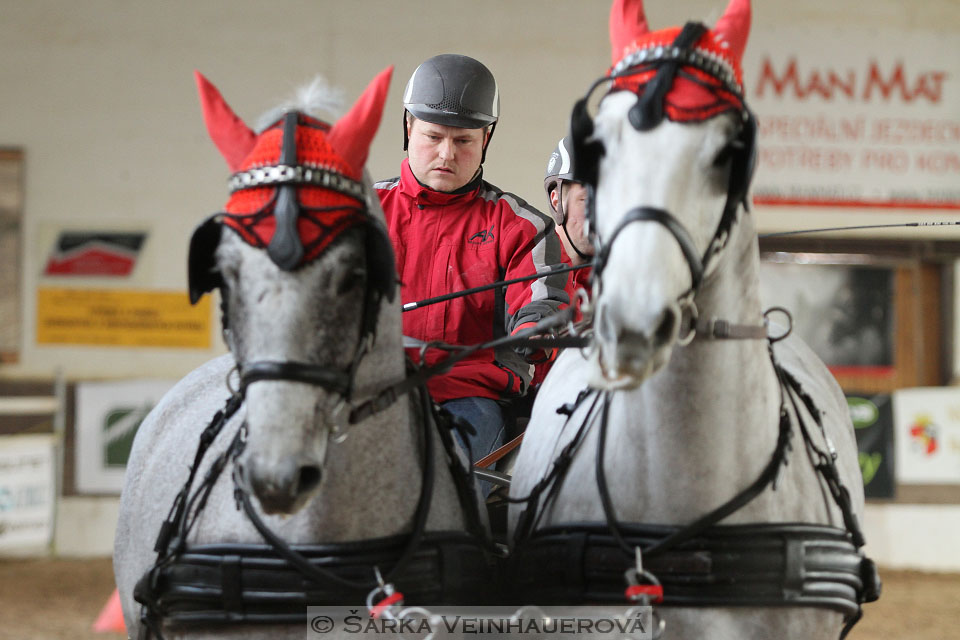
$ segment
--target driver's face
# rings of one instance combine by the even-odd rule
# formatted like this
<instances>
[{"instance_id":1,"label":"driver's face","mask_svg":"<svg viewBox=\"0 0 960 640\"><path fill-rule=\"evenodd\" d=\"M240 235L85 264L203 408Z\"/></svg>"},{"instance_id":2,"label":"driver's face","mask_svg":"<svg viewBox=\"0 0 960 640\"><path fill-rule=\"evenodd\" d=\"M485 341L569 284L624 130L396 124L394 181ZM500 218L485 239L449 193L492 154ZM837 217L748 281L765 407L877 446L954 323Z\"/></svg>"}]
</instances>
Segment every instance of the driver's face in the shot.
<instances>
[{"instance_id":1,"label":"driver's face","mask_svg":"<svg viewBox=\"0 0 960 640\"><path fill-rule=\"evenodd\" d=\"M446 192L455 191L472 180L480 167L486 135L484 129L468 129L430 123L417 119L408 120L408 156L410 169L420 182L435 190Z\"/></svg>"}]
</instances>

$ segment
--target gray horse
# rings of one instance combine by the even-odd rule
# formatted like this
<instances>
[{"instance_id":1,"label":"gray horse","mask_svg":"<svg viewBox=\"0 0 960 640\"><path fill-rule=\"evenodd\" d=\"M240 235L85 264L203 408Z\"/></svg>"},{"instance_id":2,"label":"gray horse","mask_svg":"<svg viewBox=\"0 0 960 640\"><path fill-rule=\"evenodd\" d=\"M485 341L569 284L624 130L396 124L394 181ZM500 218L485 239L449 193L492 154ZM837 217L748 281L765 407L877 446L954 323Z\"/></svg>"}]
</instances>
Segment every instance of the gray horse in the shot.
<instances>
[{"instance_id":1,"label":"gray horse","mask_svg":"<svg viewBox=\"0 0 960 640\"><path fill-rule=\"evenodd\" d=\"M533 604L622 603L615 611L663 597L667 606L654 608L665 638L760 639L773 638L836 639L858 615L873 568L858 551L864 498L855 439L844 396L825 366L797 337L768 342L787 330L766 326L759 297L759 255L754 221L743 205L752 167L755 126L743 100L738 68L750 23L749 0L733 0L712 31L697 23L648 34L640 0L616 0L611 14L612 86L591 120L584 100L573 111L576 178L597 183L592 228L599 246L593 290L595 336L588 350L567 350L558 358L540 390L514 470L510 498L530 500L511 507L509 519L520 594Z\"/></svg>"},{"instance_id":2,"label":"gray horse","mask_svg":"<svg viewBox=\"0 0 960 640\"><path fill-rule=\"evenodd\" d=\"M191 242L190 287L193 300L217 286L222 296L224 335L231 352L192 371L165 396L141 425L128 464L115 543L114 567L128 632L135 638L141 630L141 605L133 600L137 582L142 599L156 598L168 575L143 578L158 558L153 545L177 495L188 478L201 433L230 397L242 402L204 454L188 495L203 495L204 479L214 465L223 465L206 498L190 504L165 547L188 551L203 545L239 545L230 553L243 554L264 542L264 531L272 532L282 545L334 544L408 534L418 526L427 531L465 532L468 522L437 430L422 427L427 419L415 393L358 414L357 407L405 378L399 302L394 298L393 258L378 201L362 172L388 88L392 67L379 75L346 115L331 126L309 115L310 104L284 110L259 134L245 127L205 78L196 74L208 129L234 173L226 212L199 227ZM305 637L306 605L295 622L278 618L267 627L222 623L245 620L253 605L245 601L219 617L220 625L171 627L153 619L167 638ZM374 571L363 571L355 580L376 586ZM213 587L233 588L226 572ZM184 521L190 521L185 541L176 537ZM430 459L438 461L430 475L424 472ZM327 591L343 589L334 581Z\"/></svg>"}]
</instances>

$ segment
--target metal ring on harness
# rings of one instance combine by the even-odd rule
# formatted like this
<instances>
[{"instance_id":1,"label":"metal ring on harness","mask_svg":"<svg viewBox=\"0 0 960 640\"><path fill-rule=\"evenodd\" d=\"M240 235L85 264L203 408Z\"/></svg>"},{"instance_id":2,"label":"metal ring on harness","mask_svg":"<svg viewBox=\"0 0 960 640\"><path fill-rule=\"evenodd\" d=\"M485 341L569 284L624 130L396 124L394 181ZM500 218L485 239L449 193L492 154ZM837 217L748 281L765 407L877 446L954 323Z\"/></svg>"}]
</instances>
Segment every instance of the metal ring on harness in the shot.
<instances>
[{"instance_id":1,"label":"metal ring on harness","mask_svg":"<svg viewBox=\"0 0 960 640\"><path fill-rule=\"evenodd\" d=\"M792 332L793 322L791 313L785 307L775 306L769 308L763 312L764 321L769 330L770 320L769 316L775 313L781 313L786 317L787 323L786 331L781 336L767 336L771 344L778 342L788 337Z\"/></svg>"},{"instance_id":2,"label":"metal ring on harness","mask_svg":"<svg viewBox=\"0 0 960 640\"><path fill-rule=\"evenodd\" d=\"M695 338L697 334L697 326L699 318L699 313L693 295L690 295L680 301L679 305L681 313L680 330L677 340L677 344L682 347L689 345Z\"/></svg>"}]
</instances>

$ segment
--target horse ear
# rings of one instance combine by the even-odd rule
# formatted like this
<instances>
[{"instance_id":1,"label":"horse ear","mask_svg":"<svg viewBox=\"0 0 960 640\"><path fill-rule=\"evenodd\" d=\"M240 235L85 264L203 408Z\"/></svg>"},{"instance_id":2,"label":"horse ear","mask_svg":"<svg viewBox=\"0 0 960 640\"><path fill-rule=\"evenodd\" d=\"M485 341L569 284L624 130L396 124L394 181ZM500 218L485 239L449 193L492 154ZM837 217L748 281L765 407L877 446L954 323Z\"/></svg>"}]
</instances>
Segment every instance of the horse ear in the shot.
<instances>
[{"instance_id":1,"label":"horse ear","mask_svg":"<svg viewBox=\"0 0 960 640\"><path fill-rule=\"evenodd\" d=\"M379 126L394 66L390 66L378 74L372 81L347 114L340 118L327 135L328 142L347 162L359 175L362 171L368 156L370 144Z\"/></svg>"},{"instance_id":2,"label":"horse ear","mask_svg":"<svg viewBox=\"0 0 960 640\"><path fill-rule=\"evenodd\" d=\"M231 109L215 86L195 69L194 73L204 118L209 135L220 151L231 170L235 172L241 170L243 161L253 149L257 136Z\"/></svg>"},{"instance_id":3,"label":"horse ear","mask_svg":"<svg viewBox=\"0 0 960 640\"><path fill-rule=\"evenodd\" d=\"M724 14L717 22L713 30L714 36L718 42L724 42L728 43L731 56L734 60L741 61L749 33L751 21L751 5L750 0L730 0Z\"/></svg>"},{"instance_id":4,"label":"horse ear","mask_svg":"<svg viewBox=\"0 0 960 640\"><path fill-rule=\"evenodd\" d=\"M642 0L614 0L609 17L609 26L612 61L613 66L627 54L626 48L639 37L647 34L649 30L644 11Z\"/></svg>"}]
</instances>

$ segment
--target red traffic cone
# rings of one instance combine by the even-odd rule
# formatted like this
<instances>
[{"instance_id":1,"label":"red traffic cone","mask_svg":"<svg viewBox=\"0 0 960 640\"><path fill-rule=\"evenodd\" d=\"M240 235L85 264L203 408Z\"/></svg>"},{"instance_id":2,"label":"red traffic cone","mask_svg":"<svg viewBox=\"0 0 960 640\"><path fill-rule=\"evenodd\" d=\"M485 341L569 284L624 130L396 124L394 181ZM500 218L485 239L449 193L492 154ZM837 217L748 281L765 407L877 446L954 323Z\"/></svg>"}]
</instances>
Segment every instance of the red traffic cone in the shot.
<instances>
[{"instance_id":1,"label":"red traffic cone","mask_svg":"<svg viewBox=\"0 0 960 640\"><path fill-rule=\"evenodd\" d=\"M94 632L113 632L126 633L126 630L118 590L115 589L95 621L92 628Z\"/></svg>"}]
</instances>

